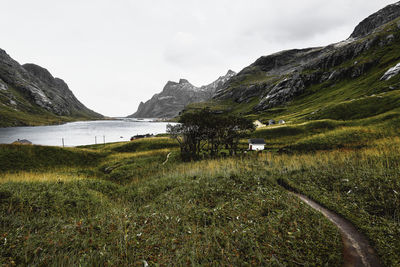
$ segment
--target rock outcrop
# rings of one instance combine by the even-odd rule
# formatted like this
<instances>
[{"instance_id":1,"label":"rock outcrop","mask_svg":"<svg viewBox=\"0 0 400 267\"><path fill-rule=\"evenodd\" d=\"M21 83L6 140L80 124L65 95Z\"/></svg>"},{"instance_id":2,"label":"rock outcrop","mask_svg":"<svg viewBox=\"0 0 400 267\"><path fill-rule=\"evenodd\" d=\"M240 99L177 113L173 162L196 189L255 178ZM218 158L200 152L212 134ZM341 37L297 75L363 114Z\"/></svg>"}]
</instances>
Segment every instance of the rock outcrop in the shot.
<instances>
[{"instance_id":1,"label":"rock outcrop","mask_svg":"<svg viewBox=\"0 0 400 267\"><path fill-rule=\"evenodd\" d=\"M214 97L215 100L232 100L238 103L246 103L258 98L258 104L254 106L254 111L263 111L286 103L303 94L310 86L324 84L328 87L346 79L356 79L381 63L379 55L375 55L374 51L380 51L400 42L400 2L388 6L369 17L359 24L349 39L328 46L303 49L296 49L284 51L260 58L252 64L241 71L218 90ZM398 68L393 67L385 78L391 77Z\"/></svg>"},{"instance_id":2,"label":"rock outcrop","mask_svg":"<svg viewBox=\"0 0 400 267\"><path fill-rule=\"evenodd\" d=\"M350 37L353 38L360 38L372 33L381 26L399 17L400 15L400 1L391 5L389 5L375 13L370 16L362 21L359 25L358 24Z\"/></svg>"},{"instance_id":3,"label":"rock outcrop","mask_svg":"<svg viewBox=\"0 0 400 267\"><path fill-rule=\"evenodd\" d=\"M400 63L397 64L397 65L389 69L381 78L381 80L385 80L386 81L399 74L400 74Z\"/></svg>"},{"instance_id":4,"label":"rock outcrop","mask_svg":"<svg viewBox=\"0 0 400 267\"><path fill-rule=\"evenodd\" d=\"M0 104L6 107L10 107L14 110L24 112L30 114L42 114L47 112L56 116L78 117L85 118L101 118L101 115L87 108L77 99L64 81L58 78L54 78L48 70L34 64L26 64L21 66L18 62L12 59L4 50L0 49ZM3 121L8 118L2 118Z\"/></svg>"},{"instance_id":5,"label":"rock outcrop","mask_svg":"<svg viewBox=\"0 0 400 267\"><path fill-rule=\"evenodd\" d=\"M227 74L218 78L217 80L208 85L199 87L194 86L188 81L182 78L178 83L170 81L165 85L162 92L154 95L151 99L144 103L141 102L136 112L128 117L139 118L172 118L178 115L183 110L186 105L193 103L202 102L210 99L214 96L215 92L224 86L236 73L230 70L229 70Z\"/></svg>"}]
</instances>

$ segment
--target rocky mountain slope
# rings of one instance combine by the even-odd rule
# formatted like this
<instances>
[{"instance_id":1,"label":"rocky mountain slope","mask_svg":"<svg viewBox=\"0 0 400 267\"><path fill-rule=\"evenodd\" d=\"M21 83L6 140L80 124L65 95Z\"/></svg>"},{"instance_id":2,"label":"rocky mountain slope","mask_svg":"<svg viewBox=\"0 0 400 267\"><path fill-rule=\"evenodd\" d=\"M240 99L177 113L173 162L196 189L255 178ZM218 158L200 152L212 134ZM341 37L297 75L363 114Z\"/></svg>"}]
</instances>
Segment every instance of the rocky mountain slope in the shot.
<instances>
[{"instance_id":1,"label":"rocky mountain slope","mask_svg":"<svg viewBox=\"0 0 400 267\"><path fill-rule=\"evenodd\" d=\"M347 40L324 47L288 50L262 57L241 71L216 92L213 100L209 103L211 107L217 103L228 103L230 109L267 118L285 118L296 113L296 117L304 119L328 117L328 110L342 104L349 106L354 105L355 101L367 96L382 94L392 91L391 96L400 88L399 78L400 48L400 1L384 8L362 21ZM399 107L399 102L386 99L391 103L381 110ZM387 98L389 94L378 97Z\"/></svg>"},{"instance_id":2,"label":"rocky mountain slope","mask_svg":"<svg viewBox=\"0 0 400 267\"><path fill-rule=\"evenodd\" d=\"M208 100L212 98L215 92L224 86L230 78L237 74L229 69L226 75L220 77L215 81L208 85L200 87L196 87L183 78L178 83L170 81L166 84L162 92L154 95L151 99L144 103L141 102L136 112L128 117L141 118L171 118L177 116L184 108L187 104L200 102Z\"/></svg>"},{"instance_id":3,"label":"rocky mountain slope","mask_svg":"<svg viewBox=\"0 0 400 267\"><path fill-rule=\"evenodd\" d=\"M77 99L64 81L58 78L54 78L48 70L34 64L29 64L21 65L10 57L5 51L0 49L0 126L31 125L41 124L78 119L101 118L101 115L87 108Z\"/></svg>"}]
</instances>

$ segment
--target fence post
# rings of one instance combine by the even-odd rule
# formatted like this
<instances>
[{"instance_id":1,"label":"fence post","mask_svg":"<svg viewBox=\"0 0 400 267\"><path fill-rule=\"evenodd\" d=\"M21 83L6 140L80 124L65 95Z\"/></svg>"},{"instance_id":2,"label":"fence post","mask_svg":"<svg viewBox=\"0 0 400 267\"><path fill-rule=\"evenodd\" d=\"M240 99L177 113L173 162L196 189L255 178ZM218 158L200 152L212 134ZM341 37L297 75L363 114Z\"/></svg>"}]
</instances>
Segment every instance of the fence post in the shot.
<instances>
[{"instance_id":1,"label":"fence post","mask_svg":"<svg viewBox=\"0 0 400 267\"><path fill-rule=\"evenodd\" d=\"M95 144L97 144L97 136L95 136Z\"/></svg>"},{"instance_id":2,"label":"fence post","mask_svg":"<svg viewBox=\"0 0 400 267\"><path fill-rule=\"evenodd\" d=\"M64 148L64 138L62 138L62 145Z\"/></svg>"},{"instance_id":3,"label":"fence post","mask_svg":"<svg viewBox=\"0 0 400 267\"><path fill-rule=\"evenodd\" d=\"M105 135L103 135L103 143L105 147Z\"/></svg>"}]
</instances>

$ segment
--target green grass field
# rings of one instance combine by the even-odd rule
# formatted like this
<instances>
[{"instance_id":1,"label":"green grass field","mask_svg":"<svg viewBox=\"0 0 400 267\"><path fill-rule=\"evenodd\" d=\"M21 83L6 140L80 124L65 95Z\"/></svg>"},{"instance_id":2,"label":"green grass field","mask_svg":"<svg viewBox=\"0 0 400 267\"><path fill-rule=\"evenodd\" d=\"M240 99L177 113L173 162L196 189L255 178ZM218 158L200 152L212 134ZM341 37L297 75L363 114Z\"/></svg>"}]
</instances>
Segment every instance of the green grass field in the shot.
<instances>
[{"instance_id":1,"label":"green grass field","mask_svg":"<svg viewBox=\"0 0 400 267\"><path fill-rule=\"evenodd\" d=\"M132 147L131 143L116 145L109 145L104 148L94 147L91 153L89 149L73 148L66 149L47 147L10 145L2 147L2 154L26 154L35 155L35 164L43 165L42 158L37 156L46 153L57 153L57 162L68 161L70 165L57 164L45 170L26 168L15 156L13 168L2 172L0 182L1 235L3 245L0 251L1 261L6 264L33 265L63 264L68 265L143 265L143 261L153 264L166 265L212 265L217 264L230 265L263 265L308 263L331 264L336 265L341 263L341 247L340 236L335 227L319 214L289 194L277 184L272 176L255 169L254 164L261 166L264 159L223 159L192 163L180 163L177 147L134 152L108 152L116 147ZM145 141L157 145L164 140L167 147L171 141L162 137ZM168 152L173 152L168 162L163 165ZM86 162L81 161L81 155L86 155ZM23 163L28 159L21 157Z\"/></svg>"},{"instance_id":2,"label":"green grass field","mask_svg":"<svg viewBox=\"0 0 400 267\"><path fill-rule=\"evenodd\" d=\"M151 265L299 265L338 266L342 264L342 247L340 233L329 221L287 192L279 183L285 183L352 221L369 238L386 266L400 265L400 246L399 242L400 190L400 139L395 137L396 130L382 125L395 125L398 117L387 114L377 118L383 124L379 127L360 127L375 119L346 121L325 120L259 129L253 135L265 138L270 151L260 155L249 153L243 156L186 163L180 161L178 145L172 140L164 137L137 140L132 142L72 148L11 145L1 145L0 204L0 236L2 244L0 248L0 261L7 265L109 265L142 266L144 260ZM164 163L169 152L172 156Z\"/></svg>"}]
</instances>

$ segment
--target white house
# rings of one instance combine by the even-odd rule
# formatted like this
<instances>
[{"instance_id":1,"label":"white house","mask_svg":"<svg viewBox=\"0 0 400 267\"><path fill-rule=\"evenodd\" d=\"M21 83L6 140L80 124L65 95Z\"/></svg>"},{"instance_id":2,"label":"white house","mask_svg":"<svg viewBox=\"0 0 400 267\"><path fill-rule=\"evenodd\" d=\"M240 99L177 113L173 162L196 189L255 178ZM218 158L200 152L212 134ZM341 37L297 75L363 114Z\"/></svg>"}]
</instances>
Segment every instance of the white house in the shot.
<instances>
[{"instance_id":1,"label":"white house","mask_svg":"<svg viewBox=\"0 0 400 267\"><path fill-rule=\"evenodd\" d=\"M258 139L249 139L249 150L259 151L260 150L264 150L265 144L266 144L264 140L265 139L261 139L257 138Z\"/></svg>"}]
</instances>

